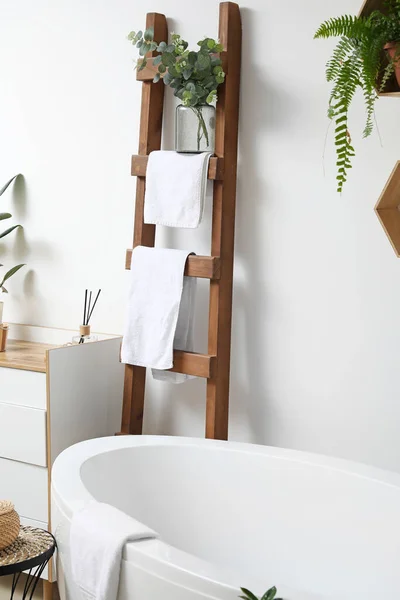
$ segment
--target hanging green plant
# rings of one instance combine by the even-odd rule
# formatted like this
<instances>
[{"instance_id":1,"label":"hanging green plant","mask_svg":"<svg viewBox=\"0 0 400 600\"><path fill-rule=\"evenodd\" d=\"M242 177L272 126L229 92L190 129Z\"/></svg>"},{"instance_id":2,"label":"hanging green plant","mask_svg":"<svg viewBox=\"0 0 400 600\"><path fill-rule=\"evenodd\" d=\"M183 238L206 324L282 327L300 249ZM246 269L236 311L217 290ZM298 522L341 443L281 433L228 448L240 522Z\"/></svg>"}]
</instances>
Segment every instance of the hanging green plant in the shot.
<instances>
[{"instance_id":1,"label":"hanging green plant","mask_svg":"<svg viewBox=\"0 0 400 600\"><path fill-rule=\"evenodd\" d=\"M314 37L319 38L341 37L326 67L326 78L333 86L329 100L328 115L335 123L335 142L337 157L337 169L338 192L342 192L343 186L347 179L348 170L352 167L351 160L355 155L348 124L349 109L358 88L361 88L365 101L366 121L363 133L364 138L370 136L374 127L374 109L378 94L384 90L390 78L395 74L400 83L400 0L388 0L385 13L377 10L367 17L347 15L327 20L319 28Z\"/></svg>"},{"instance_id":2,"label":"hanging green plant","mask_svg":"<svg viewBox=\"0 0 400 600\"><path fill-rule=\"evenodd\" d=\"M20 264L15 266L8 270L0 280L0 292L7 293L9 292L4 286L5 282L18 272L26 264ZM12 232L23 226L19 225L14 225L8 228L4 231L0 233L0 239L4 238ZM18 176L18 174L9 180L0 190L0 195L1 197L10 185ZM11 213L5 212L0 213L0 221L6 220L12 217ZM0 268L4 265L0 264Z\"/></svg>"}]
</instances>

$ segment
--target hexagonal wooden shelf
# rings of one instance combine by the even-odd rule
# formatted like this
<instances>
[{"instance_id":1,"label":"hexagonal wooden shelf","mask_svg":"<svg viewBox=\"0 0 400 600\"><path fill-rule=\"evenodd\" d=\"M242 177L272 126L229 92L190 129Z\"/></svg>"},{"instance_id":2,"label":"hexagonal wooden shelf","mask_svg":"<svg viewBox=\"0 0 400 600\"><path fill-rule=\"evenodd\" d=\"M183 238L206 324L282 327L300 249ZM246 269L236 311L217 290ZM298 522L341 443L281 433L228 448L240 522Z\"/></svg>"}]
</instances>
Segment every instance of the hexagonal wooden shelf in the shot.
<instances>
[{"instance_id":1,"label":"hexagonal wooden shelf","mask_svg":"<svg viewBox=\"0 0 400 600\"><path fill-rule=\"evenodd\" d=\"M397 257L400 257L400 161L398 161L395 166L377 203L375 207L375 211L392 245Z\"/></svg>"},{"instance_id":2,"label":"hexagonal wooden shelf","mask_svg":"<svg viewBox=\"0 0 400 600\"><path fill-rule=\"evenodd\" d=\"M385 0L365 0L359 14L361 16L369 16L374 10L378 10L385 13L387 9ZM388 82L385 88L385 92L378 94L381 96L396 96L400 97L400 88L398 84L394 75L393 75ZM382 49L382 64L385 64L385 59L384 52Z\"/></svg>"}]
</instances>

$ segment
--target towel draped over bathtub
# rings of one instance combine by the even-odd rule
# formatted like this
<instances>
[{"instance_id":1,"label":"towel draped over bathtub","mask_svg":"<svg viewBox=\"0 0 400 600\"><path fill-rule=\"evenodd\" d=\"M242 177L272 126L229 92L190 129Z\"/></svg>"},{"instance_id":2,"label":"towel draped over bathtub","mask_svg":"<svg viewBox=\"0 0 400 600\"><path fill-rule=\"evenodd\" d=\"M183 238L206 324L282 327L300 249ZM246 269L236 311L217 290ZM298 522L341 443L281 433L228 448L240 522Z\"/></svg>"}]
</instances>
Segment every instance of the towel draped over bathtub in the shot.
<instances>
[{"instance_id":1,"label":"towel draped over bathtub","mask_svg":"<svg viewBox=\"0 0 400 600\"><path fill-rule=\"evenodd\" d=\"M73 515L70 534L71 562L72 577L81 595L81 600L116 600L118 592L123 546L128 542L159 537L156 533L116 508L104 503L93 502Z\"/></svg>"}]
</instances>

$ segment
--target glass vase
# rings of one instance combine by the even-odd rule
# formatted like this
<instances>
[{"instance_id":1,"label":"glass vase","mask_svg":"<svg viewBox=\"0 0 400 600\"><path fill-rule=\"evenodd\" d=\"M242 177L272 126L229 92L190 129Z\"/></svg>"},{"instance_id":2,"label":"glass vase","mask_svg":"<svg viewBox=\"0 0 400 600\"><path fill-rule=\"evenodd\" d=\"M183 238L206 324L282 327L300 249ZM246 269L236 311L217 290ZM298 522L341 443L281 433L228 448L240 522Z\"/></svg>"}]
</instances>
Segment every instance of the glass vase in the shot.
<instances>
[{"instance_id":1,"label":"glass vase","mask_svg":"<svg viewBox=\"0 0 400 600\"><path fill-rule=\"evenodd\" d=\"M175 131L175 150L178 152L187 153L214 152L215 140L215 124L216 120L215 115L216 111L214 106L209 105L190 107L179 105L176 110Z\"/></svg>"}]
</instances>

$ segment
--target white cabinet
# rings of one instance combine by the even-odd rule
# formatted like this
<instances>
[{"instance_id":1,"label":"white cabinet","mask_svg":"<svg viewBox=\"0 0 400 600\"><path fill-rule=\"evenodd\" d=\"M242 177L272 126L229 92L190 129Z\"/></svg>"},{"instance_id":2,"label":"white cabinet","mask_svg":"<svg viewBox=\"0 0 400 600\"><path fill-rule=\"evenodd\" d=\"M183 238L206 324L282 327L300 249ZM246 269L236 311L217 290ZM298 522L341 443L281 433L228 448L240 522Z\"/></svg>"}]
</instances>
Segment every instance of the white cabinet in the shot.
<instances>
[{"instance_id":1,"label":"white cabinet","mask_svg":"<svg viewBox=\"0 0 400 600\"><path fill-rule=\"evenodd\" d=\"M88 439L115 434L120 429L124 370L119 361L120 337L87 344L54 347L33 342L9 341L6 352L0 354L0 497L14 502L22 523L51 529L51 518L49 502L51 466L59 453L72 444ZM43 576L49 581L54 581L55 573L51 563Z\"/></svg>"}]
</instances>

